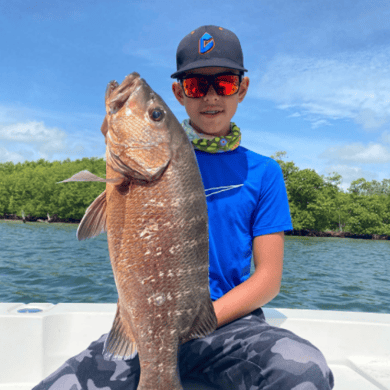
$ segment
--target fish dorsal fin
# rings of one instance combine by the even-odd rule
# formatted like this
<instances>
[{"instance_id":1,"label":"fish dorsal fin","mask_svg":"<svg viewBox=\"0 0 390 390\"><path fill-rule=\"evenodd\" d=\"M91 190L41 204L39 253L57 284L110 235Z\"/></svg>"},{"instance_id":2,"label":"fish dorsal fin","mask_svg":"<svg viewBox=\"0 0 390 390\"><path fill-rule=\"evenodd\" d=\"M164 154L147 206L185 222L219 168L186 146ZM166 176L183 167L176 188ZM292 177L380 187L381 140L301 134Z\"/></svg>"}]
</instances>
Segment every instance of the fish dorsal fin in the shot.
<instances>
[{"instance_id":1,"label":"fish dorsal fin","mask_svg":"<svg viewBox=\"0 0 390 390\"><path fill-rule=\"evenodd\" d=\"M128 324L125 325L122 319L119 301L118 299L117 310L116 315L110 332L108 335L103 348L103 356L105 360L127 360L134 357L137 352L136 344L132 333Z\"/></svg>"},{"instance_id":2,"label":"fish dorsal fin","mask_svg":"<svg viewBox=\"0 0 390 390\"><path fill-rule=\"evenodd\" d=\"M102 233L107 231L106 220L106 189L96 198L88 208L85 213L81 221L77 230L77 236L78 240L82 240L94 237Z\"/></svg>"},{"instance_id":3,"label":"fish dorsal fin","mask_svg":"<svg viewBox=\"0 0 390 390\"><path fill-rule=\"evenodd\" d=\"M187 334L183 334L180 338L180 343L183 344L190 340L206 336L213 332L217 327L217 319L215 313L213 304L210 298L208 298L199 310L198 315L195 319Z\"/></svg>"}]
</instances>

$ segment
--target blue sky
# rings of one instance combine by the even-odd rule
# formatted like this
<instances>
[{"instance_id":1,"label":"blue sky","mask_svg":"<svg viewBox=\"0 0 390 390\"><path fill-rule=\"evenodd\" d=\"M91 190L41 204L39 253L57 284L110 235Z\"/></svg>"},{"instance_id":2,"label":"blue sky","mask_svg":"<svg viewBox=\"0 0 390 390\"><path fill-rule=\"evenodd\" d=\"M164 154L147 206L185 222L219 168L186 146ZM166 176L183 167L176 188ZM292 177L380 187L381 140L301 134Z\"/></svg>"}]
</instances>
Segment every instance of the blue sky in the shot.
<instances>
[{"instance_id":1,"label":"blue sky","mask_svg":"<svg viewBox=\"0 0 390 390\"><path fill-rule=\"evenodd\" d=\"M180 121L187 117L185 110L172 95L170 75L176 70L175 54L180 40L198 26L211 24L231 29L240 39L244 54L244 65L249 71L250 85L247 97L239 106L233 121L242 129L242 146L269 157L277 151L287 151L287 161L293 161L300 169L311 168L324 175L335 171L343 176L342 188L346 189L353 180L363 177L367 180L390 178L390 5L388 1L331 0L203 1L139 1L59 0L41 1L19 0L8 1L0 0L0 162L45 159L50 161L104 156L105 146L100 127L105 114L104 95L107 83L115 78L120 83L127 74L136 70L165 101Z\"/></svg>"}]
</instances>

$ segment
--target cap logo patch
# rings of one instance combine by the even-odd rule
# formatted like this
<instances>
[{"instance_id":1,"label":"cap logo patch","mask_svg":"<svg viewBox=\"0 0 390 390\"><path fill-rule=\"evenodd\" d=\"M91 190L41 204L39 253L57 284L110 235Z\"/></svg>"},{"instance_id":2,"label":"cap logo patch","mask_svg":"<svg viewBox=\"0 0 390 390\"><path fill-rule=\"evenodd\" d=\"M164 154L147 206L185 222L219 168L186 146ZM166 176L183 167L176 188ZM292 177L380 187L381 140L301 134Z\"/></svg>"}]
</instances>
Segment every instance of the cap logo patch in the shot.
<instances>
[{"instance_id":1,"label":"cap logo patch","mask_svg":"<svg viewBox=\"0 0 390 390\"><path fill-rule=\"evenodd\" d=\"M200 39L199 42L199 53L201 54L205 54L209 52L215 47L215 43L214 39L211 35L206 32Z\"/></svg>"}]
</instances>

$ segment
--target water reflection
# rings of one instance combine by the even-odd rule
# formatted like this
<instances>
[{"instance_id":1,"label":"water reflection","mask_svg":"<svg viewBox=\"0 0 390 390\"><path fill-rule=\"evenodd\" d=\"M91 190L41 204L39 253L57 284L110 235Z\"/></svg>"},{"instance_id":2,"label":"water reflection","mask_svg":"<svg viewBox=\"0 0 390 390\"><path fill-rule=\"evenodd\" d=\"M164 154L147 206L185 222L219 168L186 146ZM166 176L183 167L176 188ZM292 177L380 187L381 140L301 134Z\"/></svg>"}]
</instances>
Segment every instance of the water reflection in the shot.
<instances>
[{"instance_id":1,"label":"water reflection","mask_svg":"<svg viewBox=\"0 0 390 390\"><path fill-rule=\"evenodd\" d=\"M90 240L80 241L76 239L77 224L54 224L6 221L0 221L0 302L87 302L116 303L117 294L109 258L106 233ZM390 312L390 241L356 240L352 239L286 236L283 280L280 294L265 307L358 311L373 312Z\"/></svg>"}]
</instances>

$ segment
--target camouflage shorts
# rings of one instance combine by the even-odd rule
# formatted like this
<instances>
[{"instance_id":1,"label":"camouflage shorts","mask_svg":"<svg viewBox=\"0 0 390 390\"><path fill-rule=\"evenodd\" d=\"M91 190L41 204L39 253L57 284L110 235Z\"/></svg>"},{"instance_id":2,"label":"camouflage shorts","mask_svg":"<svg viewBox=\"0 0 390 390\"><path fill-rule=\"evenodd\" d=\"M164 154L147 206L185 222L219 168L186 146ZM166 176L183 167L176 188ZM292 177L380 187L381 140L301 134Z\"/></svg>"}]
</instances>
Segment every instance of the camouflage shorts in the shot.
<instances>
[{"instance_id":1,"label":"camouflage shorts","mask_svg":"<svg viewBox=\"0 0 390 390\"><path fill-rule=\"evenodd\" d=\"M267 325L262 309L258 309L250 314L218 329L206 337L190 341L180 347L179 356L179 367L182 380L189 378L195 378L221 389L253 390L258 389L283 389L302 390L333 389L334 379L322 353L308 341L285 329ZM136 390L139 381L140 371L138 355L128 361L105 361L102 355L103 345L107 335L105 334L91 344L88 349L71 358L55 372L36 386L32 390L78 390L113 389Z\"/></svg>"}]
</instances>

